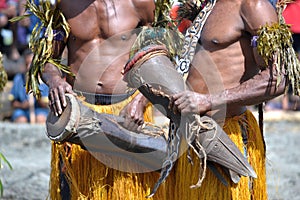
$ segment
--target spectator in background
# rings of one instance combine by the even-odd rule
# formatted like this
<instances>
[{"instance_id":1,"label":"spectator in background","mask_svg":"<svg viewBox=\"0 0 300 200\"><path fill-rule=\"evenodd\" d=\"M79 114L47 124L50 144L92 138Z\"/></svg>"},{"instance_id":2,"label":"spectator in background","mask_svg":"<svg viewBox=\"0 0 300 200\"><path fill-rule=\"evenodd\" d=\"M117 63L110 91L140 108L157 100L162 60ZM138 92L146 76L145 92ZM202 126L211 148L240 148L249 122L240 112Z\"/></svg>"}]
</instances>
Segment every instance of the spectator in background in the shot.
<instances>
[{"instance_id":1,"label":"spectator in background","mask_svg":"<svg viewBox=\"0 0 300 200\"><path fill-rule=\"evenodd\" d=\"M0 28L5 27L8 23L8 19L13 17L17 15L16 5L16 1L0 0Z\"/></svg>"},{"instance_id":2,"label":"spectator in background","mask_svg":"<svg viewBox=\"0 0 300 200\"><path fill-rule=\"evenodd\" d=\"M18 12L17 8L19 0L0 0L0 28L1 34L0 51L2 51L6 54L8 54L9 58L13 60L17 60L21 57L17 49L17 44L16 37L17 29L16 24L10 23L9 20L10 19L16 16L17 16ZM7 48L2 48L6 46Z\"/></svg>"},{"instance_id":3,"label":"spectator in background","mask_svg":"<svg viewBox=\"0 0 300 200\"><path fill-rule=\"evenodd\" d=\"M298 58L300 58L300 0L295 0L295 1L289 4L288 5L285 10L284 9L283 15L286 21L286 23L291 25L291 30L293 33L293 39L294 41L293 46L295 50L298 54Z\"/></svg>"},{"instance_id":4,"label":"spectator in background","mask_svg":"<svg viewBox=\"0 0 300 200\"><path fill-rule=\"evenodd\" d=\"M26 72L30 65L32 60L33 54L30 50L26 49L23 54L25 62L24 68L24 72L16 74L13 80L13 86L11 90L10 97L11 102L14 110L12 116L12 121L19 123L29 123L27 122L36 123L44 123L46 120L49 111L48 106L48 94L49 90L46 84L41 83L40 88L42 97L38 100L35 99L32 94L27 94L24 85L25 87Z\"/></svg>"},{"instance_id":5,"label":"spectator in background","mask_svg":"<svg viewBox=\"0 0 300 200\"><path fill-rule=\"evenodd\" d=\"M6 1L4 0L0 0L0 28L5 26L8 22L8 18L6 14L3 13L3 11L7 6Z\"/></svg>"},{"instance_id":6,"label":"spectator in background","mask_svg":"<svg viewBox=\"0 0 300 200\"><path fill-rule=\"evenodd\" d=\"M40 22L38 18L34 15L31 15L31 16L22 20L18 22L16 22L17 24L17 39L16 37L17 45L18 49L21 54L28 46L29 42L29 38L31 34L33 29L34 29L35 25L40 24ZM19 0L18 12L20 16L25 15L23 14L28 11L24 10L27 8L24 5L26 4L26 0ZM39 4L39 0L34 0L35 4L37 5Z\"/></svg>"}]
</instances>

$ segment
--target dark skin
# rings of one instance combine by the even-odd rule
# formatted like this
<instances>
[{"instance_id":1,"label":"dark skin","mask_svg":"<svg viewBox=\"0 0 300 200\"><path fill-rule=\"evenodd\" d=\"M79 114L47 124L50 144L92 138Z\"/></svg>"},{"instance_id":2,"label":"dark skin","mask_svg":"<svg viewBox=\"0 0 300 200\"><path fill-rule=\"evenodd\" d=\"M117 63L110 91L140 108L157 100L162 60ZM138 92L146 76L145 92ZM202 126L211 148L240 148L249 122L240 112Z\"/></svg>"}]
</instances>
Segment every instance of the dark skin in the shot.
<instances>
[{"instance_id":1,"label":"dark skin","mask_svg":"<svg viewBox=\"0 0 300 200\"><path fill-rule=\"evenodd\" d=\"M174 95L171 104L172 109L183 114L188 113L208 114L213 115L217 118L222 117L231 117L239 115L246 111L246 106L258 104L271 99L283 93L285 88L286 81L284 76L281 77L282 80L280 85L276 87L276 82L278 78L277 73L271 63L268 67L263 61L261 57L257 54L256 48L251 47L250 43L252 36L257 35L257 30L266 23L270 24L278 21L276 12L267 0L219 0L207 20L203 30L201 40L202 48L198 48L191 66L190 72L187 78L187 82L190 87L191 91L187 91Z\"/></svg>"},{"instance_id":2,"label":"dark skin","mask_svg":"<svg viewBox=\"0 0 300 200\"><path fill-rule=\"evenodd\" d=\"M49 86L50 90L49 98L51 110L58 115L62 113L63 109L66 105L65 93L75 94L72 89L93 93L102 94L121 94L126 93L127 85L123 80L121 72L129 57L130 49L137 36L131 31L142 25L148 26L153 21L153 13L155 6L153 0L89 0L85 1L77 0L72 1L61 1L59 5L72 29L66 45L68 50L68 63L75 77L67 75L66 79L62 78L62 74L56 67L49 63L45 64L45 69L42 75L43 80ZM140 93L122 110L121 115L124 115L126 119L124 125L130 129L136 129L140 128L144 121L143 114L147 101ZM61 57L65 46L60 42L55 42L55 53L54 57Z\"/></svg>"}]
</instances>

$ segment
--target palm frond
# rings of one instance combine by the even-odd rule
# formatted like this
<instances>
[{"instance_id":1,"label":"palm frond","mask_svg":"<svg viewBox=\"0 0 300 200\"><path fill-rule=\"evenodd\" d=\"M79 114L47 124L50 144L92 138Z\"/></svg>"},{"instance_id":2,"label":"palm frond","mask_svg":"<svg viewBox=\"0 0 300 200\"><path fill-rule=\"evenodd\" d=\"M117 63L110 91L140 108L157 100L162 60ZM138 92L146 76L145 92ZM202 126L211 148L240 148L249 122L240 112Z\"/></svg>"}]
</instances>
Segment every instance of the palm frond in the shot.
<instances>
[{"instance_id":1,"label":"palm frond","mask_svg":"<svg viewBox=\"0 0 300 200\"><path fill-rule=\"evenodd\" d=\"M282 15L283 10L286 6L286 4L292 2L291 0L280 0L276 6L279 20L278 23L271 24L267 24L259 29L258 34L258 44L257 48L259 55L261 55L267 65L270 63L276 66L277 73L286 73L292 88L294 95L300 95L300 63L296 53L293 48L293 44L292 33L290 29L290 25L287 25ZM280 76L278 76L277 85L281 82Z\"/></svg>"},{"instance_id":2,"label":"palm frond","mask_svg":"<svg viewBox=\"0 0 300 200\"><path fill-rule=\"evenodd\" d=\"M68 38L70 30L69 24L62 13L58 7L51 5L49 1L40 1L40 5L36 5L33 0L27 0L25 6L28 13L22 16L13 19L13 21L17 21L29 16L34 15L40 19L41 25L37 24L34 28L31 35L29 43L29 48L33 51L34 55L30 68L28 72L26 83L26 92L33 92L35 96L39 97L41 96L39 88L39 74L43 71L44 65L48 62L52 63L61 70L68 73L71 73L69 67L61 64L59 60L52 59L53 53L53 48L54 30L60 30L65 32L67 38Z\"/></svg>"},{"instance_id":3,"label":"palm frond","mask_svg":"<svg viewBox=\"0 0 300 200\"><path fill-rule=\"evenodd\" d=\"M0 170L4 167L2 163L3 161L5 165L6 164L9 168L11 170L13 169L12 165L10 163L2 153L0 151ZM0 178L0 197L4 196L3 195L3 190L4 192L3 186L3 184Z\"/></svg>"}]
</instances>

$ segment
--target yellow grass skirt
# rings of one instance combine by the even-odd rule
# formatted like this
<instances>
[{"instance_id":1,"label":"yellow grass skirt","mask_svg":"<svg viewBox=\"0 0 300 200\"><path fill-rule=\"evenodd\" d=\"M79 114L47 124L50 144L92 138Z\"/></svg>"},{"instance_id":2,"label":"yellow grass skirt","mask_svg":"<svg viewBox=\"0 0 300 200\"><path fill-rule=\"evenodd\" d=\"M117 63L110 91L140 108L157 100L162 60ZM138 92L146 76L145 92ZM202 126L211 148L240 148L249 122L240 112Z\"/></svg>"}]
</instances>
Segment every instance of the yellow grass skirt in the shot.
<instances>
[{"instance_id":1,"label":"yellow grass skirt","mask_svg":"<svg viewBox=\"0 0 300 200\"><path fill-rule=\"evenodd\" d=\"M196 157L192 155L194 163L193 167L189 162L185 153L180 157L166 181L160 187L155 195L149 199L166 200L225 200L229 199L238 200L245 200L252 199L263 200L267 199L266 192L265 159L265 150L264 141L257 124L256 120L249 110L241 116L225 120L224 129L239 148L244 152L244 147L241 130L241 124L247 127L248 143L246 146L248 158L250 163L258 175L257 179L251 180L247 177L242 177L238 184L232 184L228 187L224 186L208 169L206 176L200 188L190 189L191 185L196 183L198 179L199 167L199 162ZM159 172L137 173L132 173L124 172L109 168L100 162L89 153L77 145L72 145L71 153L66 156L63 146L53 143L52 154L52 166L50 188L50 193L51 199L56 200L61 199L60 194L59 181L59 154L64 155L64 161L68 160L66 167L66 171L69 178L71 195L72 199L119 200L139 200L146 199L145 196L149 194L151 189L159 178ZM113 113L116 109L107 108L107 106L96 106L94 109L100 112ZM138 167L131 163L125 163L132 168ZM126 161L120 160L123 166ZM123 106L117 105L121 108Z\"/></svg>"},{"instance_id":2,"label":"yellow grass skirt","mask_svg":"<svg viewBox=\"0 0 300 200\"><path fill-rule=\"evenodd\" d=\"M207 170L205 178L200 188L189 189L189 186L198 182L198 170L199 162L195 156L193 156L194 166L187 164L186 153L181 157L177 163L175 175L176 181L175 191L177 191L174 199L183 200L267 200L266 181L265 156L265 146L264 139L261 133L256 119L248 109L243 115L232 118L226 118L223 129L235 144L236 144L243 154L246 148L248 160L258 176L256 180L248 177L242 177L237 185L226 178L227 182L231 185L227 187L220 182L210 170ZM243 144L241 126L245 127L248 140L247 146Z\"/></svg>"}]
</instances>

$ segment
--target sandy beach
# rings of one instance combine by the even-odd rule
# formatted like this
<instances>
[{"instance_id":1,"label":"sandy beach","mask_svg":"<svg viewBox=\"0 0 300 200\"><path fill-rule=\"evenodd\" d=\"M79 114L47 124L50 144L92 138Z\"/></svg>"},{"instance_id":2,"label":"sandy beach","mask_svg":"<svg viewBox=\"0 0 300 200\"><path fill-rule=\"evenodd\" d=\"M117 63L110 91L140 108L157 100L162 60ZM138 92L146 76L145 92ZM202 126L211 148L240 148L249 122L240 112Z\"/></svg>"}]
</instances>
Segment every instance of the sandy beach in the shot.
<instances>
[{"instance_id":1,"label":"sandy beach","mask_svg":"<svg viewBox=\"0 0 300 200\"><path fill-rule=\"evenodd\" d=\"M50 168L50 141L45 134L45 127L42 125L24 125L2 122L0 125L0 151L7 157L14 169L10 171L6 165L0 172L0 177L4 185L4 195L1 199L8 200L43 200L48 198L48 187ZM266 112L264 125L265 131L265 137L267 149L267 177L269 200L300 200L300 153L299 148L300 142L300 136L299 113L291 113L288 115L285 113L275 112L271 114Z\"/></svg>"}]
</instances>

